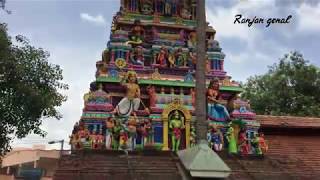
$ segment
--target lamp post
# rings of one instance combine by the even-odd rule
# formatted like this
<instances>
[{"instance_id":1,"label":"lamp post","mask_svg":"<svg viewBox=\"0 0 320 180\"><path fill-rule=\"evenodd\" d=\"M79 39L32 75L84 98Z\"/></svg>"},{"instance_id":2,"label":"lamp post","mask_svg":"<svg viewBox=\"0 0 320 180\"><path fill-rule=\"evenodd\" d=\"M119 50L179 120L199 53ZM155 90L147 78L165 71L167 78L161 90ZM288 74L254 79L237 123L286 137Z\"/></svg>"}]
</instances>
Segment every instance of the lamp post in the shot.
<instances>
[{"instance_id":1,"label":"lamp post","mask_svg":"<svg viewBox=\"0 0 320 180\"><path fill-rule=\"evenodd\" d=\"M60 143L61 145L60 152L60 156L61 158L64 144L64 139L60 140L54 141L49 141L48 144L53 144Z\"/></svg>"}]
</instances>

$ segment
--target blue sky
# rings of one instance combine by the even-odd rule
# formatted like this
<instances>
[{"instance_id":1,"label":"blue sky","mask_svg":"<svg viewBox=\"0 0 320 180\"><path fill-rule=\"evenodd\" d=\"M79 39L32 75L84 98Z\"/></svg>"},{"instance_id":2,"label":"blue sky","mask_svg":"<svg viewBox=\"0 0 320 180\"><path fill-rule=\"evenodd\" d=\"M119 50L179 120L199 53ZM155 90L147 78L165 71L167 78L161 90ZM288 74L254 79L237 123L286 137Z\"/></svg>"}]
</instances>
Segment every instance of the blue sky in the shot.
<instances>
[{"instance_id":1,"label":"blue sky","mask_svg":"<svg viewBox=\"0 0 320 180\"><path fill-rule=\"evenodd\" d=\"M63 139L67 140L75 122L79 120L83 106L82 96L88 89L89 83L94 80L95 70L95 62L100 60L101 52L106 46L108 40L112 17L119 9L120 0L92 0L88 1L82 0L7 0L7 9L13 12L9 15L0 10L0 22L8 22L9 32L12 36L21 34L30 39L31 44L48 50L51 55L48 61L60 65L63 69L64 81L69 84L70 89L64 93L68 96L68 101L59 108L64 118L59 121L52 119L45 119L42 128L48 132L46 140L31 134L27 139L14 141L14 146L28 146L32 144L44 143L48 140ZM310 0L306 1L298 0L207 0L207 20L217 31L216 37L226 55L225 68L234 80L244 81L250 76L267 72L267 66L277 62L280 57L293 50L298 50L313 64L320 66L320 24L320 0ZM289 24L274 24L267 28L261 24L255 24L249 27L245 24L233 24L236 14L241 14L245 17L251 18L255 16L267 19L276 17L285 18L289 15L293 16ZM48 148L55 148L59 146L52 145Z\"/></svg>"}]
</instances>

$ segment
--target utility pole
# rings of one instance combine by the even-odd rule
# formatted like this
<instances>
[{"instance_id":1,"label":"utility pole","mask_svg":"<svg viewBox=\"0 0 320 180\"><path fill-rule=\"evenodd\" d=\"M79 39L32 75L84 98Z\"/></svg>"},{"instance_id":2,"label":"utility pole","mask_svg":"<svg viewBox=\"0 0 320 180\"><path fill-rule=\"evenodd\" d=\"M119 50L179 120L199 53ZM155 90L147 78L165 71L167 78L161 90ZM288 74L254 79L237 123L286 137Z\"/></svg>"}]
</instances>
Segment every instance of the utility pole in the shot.
<instances>
[{"instance_id":1,"label":"utility pole","mask_svg":"<svg viewBox=\"0 0 320 180\"><path fill-rule=\"evenodd\" d=\"M197 0L196 14L197 26L196 30L197 36L197 43L196 50L197 56L196 71L196 109L195 107L196 113L196 127L197 141L199 144L201 140L206 140L207 127L206 118L206 74L206 37L206 25L205 4L205 0Z\"/></svg>"},{"instance_id":2,"label":"utility pole","mask_svg":"<svg viewBox=\"0 0 320 180\"><path fill-rule=\"evenodd\" d=\"M226 165L220 157L208 146L207 137L207 125L206 106L207 108L206 99L206 35L207 23L206 25L205 4L205 0L197 0L196 15L197 25L196 29L197 37L197 47L196 51L197 55L196 76L196 119L196 123L197 145L188 149L182 150L177 153L179 157L186 170L188 170L190 174L193 178L225 178L229 176L231 172L230 168Z\"/></svg>"}]
</instances>

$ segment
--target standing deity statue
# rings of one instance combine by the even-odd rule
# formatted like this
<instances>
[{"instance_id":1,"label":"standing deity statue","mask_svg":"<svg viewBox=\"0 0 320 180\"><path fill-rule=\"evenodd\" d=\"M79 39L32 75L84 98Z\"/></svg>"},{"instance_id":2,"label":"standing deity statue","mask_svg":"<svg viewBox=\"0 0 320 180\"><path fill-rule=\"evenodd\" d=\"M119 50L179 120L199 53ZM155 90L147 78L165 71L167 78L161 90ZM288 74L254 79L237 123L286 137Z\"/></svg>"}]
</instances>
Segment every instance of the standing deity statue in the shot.
<instances>
[{"instance_id":1,"label":"standing deity statue","mask_svg":"<svg viewBox=\"0 0 320 180\"><path fill-rule=\"evenodd\" d=\"M171 131L171 138L172 148L171 146L172 151L177 152L179 149L181 140L182 130L183 129L185 128L184 123L184 117L181 117L180 113L179 115L179 111L175 110L173 115L171 116L169 124L169 128Z\"/></svg>"},{"instance_id":2,"label":"standing deity statue","mask_svg":"<svg viewBox=\"0 0 320 180\"><path fill-rule=\"evenodd\" d=\"M210 134L210 141L209 141L213 150L217 152L217 151L221 151L223 147L224 142L223 141L223 136L220 130L215 127L212 127Z\"/></svg>"},{"instance_id":3,"label":"standing deity statue","mask_svg":"<svg viewBox=\"0 0 320 180\"><path fill-rule=\"evenodd\" d=\"M130 116L128 122L128 145L130 150L134 150L136 145L137 128L136 127L137 125L137 121L135 116Z\"/></svg>"},{"instance_id":4,"label":"standing deity statue","mask_svg":"<svg viewBox=\"0 0 320 180\"><path fill-rule=\"evenodd\" d=\"M262 153L266 153L268 150L268 145L264 137L264 134L260 132L259 135L259 145L262 151Z\"/></svg>"},{"instance_id":5,"label":"standing deity statue","mask_svg":"<svg viewBox=\"0 0 320 180\"><path fill-rule=\"evenodd\" d=\"M225 121L230 119L230 116L225 106L219 104L219 79L215 78L216 79L211 80L207 91L207 97L208 107L207 105L208 111L208 115L209 119L219 121Z\"/></svg>"},{"instance_id":6,"label":"standing deity statue","mask_svg":"<svg viewBox=\"0 0 320 180\"><path fill-rule=\"evenodd\" d=\"M248 141L246 135L246 131L243 129L241 129L238 136L238 151L239 151L241 155L248 155L249 153L249 148Z\"/></svg>"},{"instance_id":7,"label":"standing deity statue","mask_svg":"<svg viewBox=\"0 0 320 180\"><path fill-rule=\"evenodd\" d=\"M106 130L105 134L106 138L105 136L105 141L106 149L112 149L112 132L113 128L115 125L115 124L114 120L110 117L109 117L106 122Z\"/></svg>"},{"instance_id":8,"label":"standing deity statue","mask_svg":"<svg viewBox=\"0 0 320 180\"><path fill-rule=\"evenodd\" d=\"M148 86L147 89L149 96L150 107L154 107L156 106L156 102L157 98L156 91L154 86Z\"/></svg>"},{"instance_id":9,"label":"standing deity statue","mask_svg":"<svg viewBox=\"0 0 320 180\"><path fill-rule=\"evenodd\" d=\"M113 150L117 150L119 149L120 141L120 134L122 130L122 128L121 124L119 120L116 120L114 125L112 129L112 148Z\"/></svg>"},{"instance_id":10,"label":"standing deity statue","mask_svg":"<svg viewBox=\"0 0 320 180\"><path fill-rule=\"evenodd\" d=\"M118 115L127 117L131 115L133 113L134 116L135 114L135 112L139 109L141 100L140 97L140 88L138 84L137 83L137 77L135 72L133 71L129 71L125 76L120 83L124 86L126 87L126 97L123 98L116 107L115 109L115 113L116 111ZM127 80L126 84L124 81L126 81Z\"/></svg>"},{"instance_id":11,"label":"standing deity statue","mask_svg":"<svg viewBox=\"0 0 320 180\"><path fill-rule=\"evenodd\" d=\"M251 141L251 144L253 148L256 155L262 155L262 150L260 144L260 139L258 135L256 133Z\"/></svg>"},{"instance_id":12,"label":"standing deity statue","mask_svg":"<svg viewBox=\"0 0 320 180\"><path fill-rule=\"evenodd\" d=\"M229 154L237 154L238 150L237 151L237 146L234 132L234 128L231 125L231 124L228 125L227 136L226 135L228 142L228 150Z\"/></svg>"}]
</instances>

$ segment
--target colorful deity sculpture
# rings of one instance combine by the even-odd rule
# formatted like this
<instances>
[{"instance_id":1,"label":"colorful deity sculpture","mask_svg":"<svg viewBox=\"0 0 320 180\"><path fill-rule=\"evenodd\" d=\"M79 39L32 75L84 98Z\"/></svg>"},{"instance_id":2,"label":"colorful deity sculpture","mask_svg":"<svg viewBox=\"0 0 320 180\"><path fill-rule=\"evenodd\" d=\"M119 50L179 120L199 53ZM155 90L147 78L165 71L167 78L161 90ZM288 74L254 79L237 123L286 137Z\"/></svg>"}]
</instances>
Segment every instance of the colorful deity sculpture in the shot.
<instances>
[{"instance_id":1,"label":"colorful deity sculpture","mask_svg":"<svg viewBox=\"0 0 320 180\"><path fill-rule=\"evenodd\" d=\"M166 47L164 46L163 45L160 49L160 50L156 57L156 62L154 63L163 67L164 66L166 66L168 58L168 51Z\"/></svg>"},{"instance_id":2,"label":"colorful deity sculpture","mask_svg":"<svg viewBox=\"0 0 320 180\"><path fill-rule=\"evenodd\" d=\"M196 130L194 126L191 126L190 133L190 147L194 147L196 144Z\"/></svg>"},{"instance_id":3,"label":"colorful deity sculpture","mask_svg":"<svg viewBox=\"0 0 320 180\"><path fill-rule=\"evenodd\" d=\"M112 149L112 132L114 125L115 127L115 121L111 118L113 117L109 117L106 122L106 130L105 134L106 138L105 136L105 141L106 149Z\"/></svg>"},{"instance_id":4,"label":"colorful deity sculpture","mask_svg":"<svg viewBox=\"0 0 320 180\"><path fill-rule=\"evenodd\" d=\"M242 155L248 155L250 151L248 141L246 135L246 131L245 129L241 129L238 136L238 152Z\"/></svg>"},{"instance_id":5,"label":"colorful deity sculpture","mask_svg":"<svg viewBox=\"0 0 320 180\"><path fill-rule=\"evenodd\" d=\"M133 65L138 65L142 66L144 63L143 47L139 46L137 46L136 48L135 46L134 52L133 52L131 57L131 61Z\"/></svg>"},{"instance_id":6,"label":"colorful deity sculpture","mask_svg":"<svg viewBox=\"0 0 320 180\"><path fill-rule=\"evenodd\" d=\"M129 71L126 76L122 79L121 83L125 88L126 86L126 97L123 98L115 108L118 115L123 116L127 116L127 117L132 114L131 113L135 114L135 112L139 109L141 100L140 99L140 88L137 83L137 79L136 74L134 71ZM123 82L127 80L127 84Z\"/></svg>"},{"instance_id":7,"label":"colorful deity sculpture","mask_svg":"<svg viewBox=\"0 0 320 180\"><path fill-rule=\"evenodd\" d=\"M106 63L109 63L110 59L110 54L109 49L105 49L102 53L102 61Z\"/></svg>"},{"instance_id":8,"label":"colorful deity sculpture","mask_svg":"<svg viewBox=\"0 0 320 180\"><path fill-rule=\"evenodd\" d=\"M115 124L112 129L112 149L114 150L118 150L120 145L120 134L122 130L122 128L121 124L119 120L117 120L116 119Z\"/></svg>"},{"instance_id":9,"label":"colorful deity sculpture","mask_svg":"<svg viewBox=\"0 0 320 180\"><path fill-rule=\"evenodd\" d=\"M172 151L177 152L179 149L181 140L182 132L183 128L184 130L184 117L181 117L181 116L178 110L175 110L173 114L170 119L169 126L170 131L171 129L171 138L172 148L171 146Z\"/></svg>"},{"instance_id":10,"label":"colorful deity sculpture","mask_svg":"<svg viewBox=\"0 0 320 180\"><path fill-rule=\"evenodd\" d=\"M152 124L152 120L150 119L145 119L143 123L142 123L140 127L140 131L142 136L142 141L144 146L149 145L152 143L152 137L153 133Z\"/></svg>"},{"instance_id":11,"label":"colorful deity sculpture","mask_svg":"<svg viewBox=\"0 0 320 180\"><path fill-rule=\"evenodd\" d=\"M211 146L213 150L217 152L222 150L224 142L223 140L223 136L220 130L215 127L212 127L211 131L209 135L209 141Z\"/></svg>"},{"instance_id":12,"label":"colorful deity sculpture","mask_svg":"<svg viewBox=\"0 0 320 180\"><path fill-rule=\"evenodd\" d=\"M128 130L128 145L130 150L134 150L134 149L136 145L137 127L136 129L137 124L137 121L135 116L131 116L128 121L128 126L127 124Z\"/></svg>"},{"instance_id":13,"label":"colorful deity sculpture","mask_svg":"<svg viewBox=\"0 0 320 180\"><path fill-rule=\"evenodd\" d=\"M172 0L164 0L164 15L171 16L172 12Z\"/></svg>"},{"instance_id":14,"label":"colorful deity sculpture","mask_svg":"<svg viewBox=\"0 0 320 180\"><path fill-rule=\"evenodd\" d=\"M141 10L142 14L149 15L153 13L153 7L152 0L142 0L141 3Z\"/></svg>"},{"instance_id":15,"label":"colorful deity sculpture","mask_svg":"<svg viewBox=\"0 0 320 180\"><path fill-rule=\"evenodd\" d=\"M235 137L234 130L230 123L229 122L227 133L227 137L226 135L228 142L228 150L229 154L237 154L238 151Z\"/></svg>"},{"instance_id":16,"label":"colorful deity sculpture","mask_svg":"<svg viewBox=\"0 0 320 180\"><path fill-rule=\"evenodd\" d=\"M192 49L189 53L189 60L188 64L191 69L196 70L196 66L197 58L196 53L194 49Z\"/></svg>"},{"instance_id":17,"label":"colorful deity sculpture","mask_svg":"<svg viewBox=\"0 0 320 180\"><path fill-rule=\"evenodd\" d=\"M264 137L264 135L261 131L259 134L259 145L261 149L263 154L267 152L268 150L268 146L266 141Z\"/></svg>"},{"instance_id":18,"label":"colorful deity sculpture","mask_svg":"<svg viewBox=\"0 0 320 180\"><path fill-rule=\"evenodd\" d=\"M140 20L135 20L134 23L134 25L132 29L131 30L131 39L133 42L133 44L139 44L143 42L144 36L144 29L141 25L141 24Z\"/></svg>"},{"instance_id":19,"label":"colorful deity sculpture","mask_svg":"<svg viewBox=\"0 0 320 180\"><path fill-rule=\"evenodd\" d=\"M260 139L258 135L256 133L251 141L251 146L253 147L254 151L255 154L258 155L262 155L262 150L260 146Z\"/></svg>"},{"instance_id":20,"label":"colorful deity sculpture","mask_svg":"<svg viewBox=\"0 0 320 180\"><path fill-rule=\"evenodd\" d=\"M207 91L208 111L208 115L209 119L219 121L225 121L229 119L230 117L228 112L225 106L219 104L219 79L215 78L216 79L211 80Z\"/></svg>"},{"instance_id":21,"label":"colorful deity sculpture","mask_svg":"<svg viewBox=\"0 0 320 180\"><path fill-rule=\"evenodd\" d=\"M196 47L197 39L196 41L197 36L196 38L196 32L191 32L188 37L188 39L187 44L189 48L193 48Z\"/></svg>"},{"instance_id":22,"label":"colorful deity sculpture","mask_svg":"<svg viewBox=\"0 0 320 180\"><path fill-rule=\"evenodd\" d=\"M148 86L147 89L150 101L150 107L154 107L156 106L156 102L157 98L156 91L154 86Z\"/></svg>"},{"instance_id":23,"label":"colorful deity sculpture","mask_svg":"<svg viewBox=\"0 0 320 180\"><path fill-rule=\"evenodd\" d=\"M174 54L175 62L174 60L175 66L176 67L186 66L186 63L185 58L183 54L182 48L177 48L179 49L175 50Z\"/></svg>"},{"instance_id":24,"label":"colorful deity sculpture","mask_svg":"<svg viewBox=\"0 0 320 180\"><path fill-rule=\"evenodd\" d=\"M228 112L225 106L219 104L219 90L220 86L219 83L219 79L215 78L216 79L211 80L207 91L208 111L208 114L209 118L215 120L220 121L224 121L229 119L230 117Z\"/></svg>"}]
</instances>

